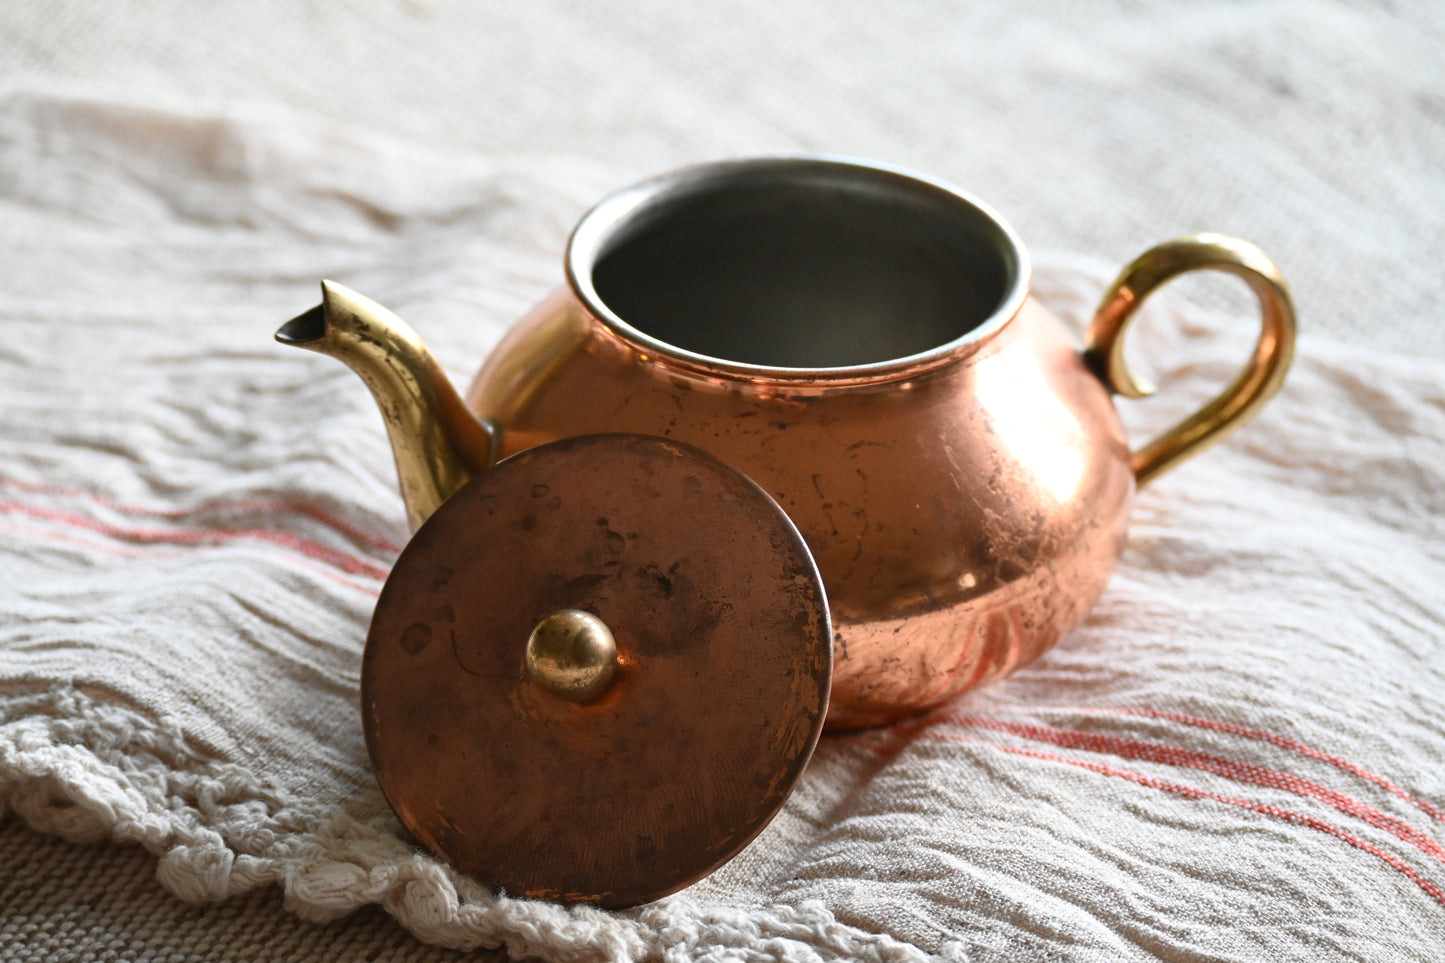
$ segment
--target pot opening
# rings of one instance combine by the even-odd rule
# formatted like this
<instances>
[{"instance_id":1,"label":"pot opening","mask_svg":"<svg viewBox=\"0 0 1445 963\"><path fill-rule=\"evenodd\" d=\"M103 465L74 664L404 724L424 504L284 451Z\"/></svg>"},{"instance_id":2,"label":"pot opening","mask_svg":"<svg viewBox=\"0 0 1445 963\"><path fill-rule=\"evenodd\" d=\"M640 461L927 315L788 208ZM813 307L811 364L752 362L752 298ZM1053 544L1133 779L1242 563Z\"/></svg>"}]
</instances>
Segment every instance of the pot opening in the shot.
<instances>
[{"instance_id":1,"label":"pot opening","mask_svg":"<svg viewBox=\"0 0 1445 963\"><path fill-rule=\"evenodd\" d=\"M584 300L594 296L625 327L680 351L726 362L785 369L829 369L876 365L928 353L976 335L1002 312L1013 313L1022 297L1023 253L1010 232L993 214L947 188L887 169L823 160L741 161L692 169L617 195L617 213L600 204L574 238L572 268ZM605 219L601 229L583 230L597 216Z\"/></svg>"}]
</instances>

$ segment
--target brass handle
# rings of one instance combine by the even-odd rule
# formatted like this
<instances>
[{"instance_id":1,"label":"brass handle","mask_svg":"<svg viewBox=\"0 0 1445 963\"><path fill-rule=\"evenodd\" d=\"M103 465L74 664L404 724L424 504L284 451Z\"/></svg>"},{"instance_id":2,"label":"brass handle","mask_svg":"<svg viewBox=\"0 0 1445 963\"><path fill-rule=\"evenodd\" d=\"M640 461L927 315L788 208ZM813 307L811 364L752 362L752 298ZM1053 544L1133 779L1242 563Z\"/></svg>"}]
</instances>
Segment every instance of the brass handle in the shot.
<instances>
[{"instance_id":1,"label":"brass handle","mask_svg":"<svg viewBox=\"0 0 1445 963\"><path fill-rule=\"evenodd\" d=\"M1286 281L1272 261L1258 247L1246 241L1209 232L1172 240L1150 249L1125 268L1106 293L1086 333L1084 358L1112 393L1138 399L1154 393L1154 386L1132 374L1124 360L1124 336L1136 311L1151 293L1177 276L1194 270L1221 270L1244 278L1256 295L1262 312L1262 329L1250 361L1232 383L1211 402L1132 454L1132 466L1138 487L1216 441L1254 415L1281 386L1292 359L1296 329L1294 309Z\"/></svg>"}]
</instances>

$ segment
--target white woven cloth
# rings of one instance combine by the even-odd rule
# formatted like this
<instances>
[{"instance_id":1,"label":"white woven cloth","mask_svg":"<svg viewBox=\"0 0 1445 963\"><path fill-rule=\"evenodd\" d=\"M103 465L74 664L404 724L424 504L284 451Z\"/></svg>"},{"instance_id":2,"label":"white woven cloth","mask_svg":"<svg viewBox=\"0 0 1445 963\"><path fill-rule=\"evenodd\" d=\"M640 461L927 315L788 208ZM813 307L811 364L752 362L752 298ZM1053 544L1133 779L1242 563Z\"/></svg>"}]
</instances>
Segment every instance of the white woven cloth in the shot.
<instances>
[{"instance_id":1,"label":"white woven cloth","mask_svg":"<svg viewBox=\"0 0 1445 963\"><path fill-rule=\"evenodd\" d=\"M838 122L836 143L803 112L769 123L770 93L746 101L759 112L626 135L643 163L603 150L608 130L499 129L497 149L482 150L480 126L457 134L471 149L411 141L292 108L13 79L0 108L0 815L68 840L137 843L155 855L160 882L182 900L219 900L277 885L294 914L320 921L379 903L423 942L563 960L650 958L1056 960L1435 959L1445 944L1445 300L1438 271L1445 254L1445 144L1440 33L1379 11L1259 4L1248 24L1206 13L1154 22L1155 37L1216 37L1199 62L1237 64L1217 89L1226 107L1199 106L1208 71L1161 57L1134 69L1070 40L1066 22L1026 41L976 10L963 23L998 40L912 30L928 63L947 64L950 49L997 58L998 86L989 91L930 86L926 105L974 102L975 153L938 167L945 150L903 92L848 101L846 79L802 99ZM1173 232L1214 226L1261 240L1296 282L1305 334L1285 392L1238 436L1161 479L1140 497L1122 565L1088 622L1035 665L912 724L823 740L791 801L757 841L714 876L662 902L618 914L520 901L493 894L403 842L368 770L357 703L360 648L377 590L406 535L384 432L366 391L336 362L272 345L273 328L316 300L316 279L331 276L384 301L416 325L461 382L512 322L561 279L561 246L572 221L602 193L690 157L781 147L850 150L928 168L997 203L1028 239L1085 254L1036 253L1037 296L1079 327L1122 256ZM1169 393L1125 411L1138 439L1198 404L1243 359L1255 327L1247 303L1199 289L1147 313L1144 353ZM1083 163L1072 182L1048 158L1050 137L1006 102L1039 94ZM903 27L884 21L868 75L907 79ZM1141 90L1147 110L1109 114L1102 89ZM1154 138L1146 124L1186 105L1196 120ZM671 109L717 107L684 82ZM559 42L583 49L589 22L574 17ZM1237 161L1205 190L1201 162ZM1055 70L1084 86L1048 99ZM1019 56L1041 42L1054 54L1031 67ZM741 69L717 58L716 91ZM912 148L871 152L893 133ZM602 92L642 89L612 76Z\"/></svg>"}]
</instances>

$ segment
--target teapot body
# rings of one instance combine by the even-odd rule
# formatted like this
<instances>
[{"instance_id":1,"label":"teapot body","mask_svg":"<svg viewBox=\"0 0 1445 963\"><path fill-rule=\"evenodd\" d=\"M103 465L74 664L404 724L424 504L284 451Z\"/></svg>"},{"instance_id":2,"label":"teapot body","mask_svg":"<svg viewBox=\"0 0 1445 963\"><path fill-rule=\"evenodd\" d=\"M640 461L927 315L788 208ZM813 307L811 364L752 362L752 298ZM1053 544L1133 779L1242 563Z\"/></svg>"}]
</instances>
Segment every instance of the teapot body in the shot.
<instances>
[{"instance_id":1,"label":"teapot body","mask_svg":"<svg viewBox=\"0 0 1445 963\"><path fill-rule=\"evenodd\" d=\"M1063 326L1031 297L1028 257L1018 237L989 207L941 182L887 166L827 158L760 158L689 167L611 194L581 219L566 249L566 283L506 336L462 397L409 325L360 293L324 281L322 303L284 324L277 340L341 359L368 385L387 427L409 521L416 532L381 592L363 660L362 697L368 747L384 793L412 835L461 869L516 894L619 907L655 899L702 877L740 850L778 812L822 730L889 724L947 701L1037 658L1086 616L1118 563L1135 489L1235 429L1278 391L1291 358L1296 324L1286 282L1264 252L1242 240L1207 233L1160 243L1126 267L1105 294L1078 350ZM1124 333L1143 300L1172 278L1204 269L1240 276L1259 298L1262 327L1249 363L1213 401L1132 451L1109 396L1143 397L1153 390L1124 363Z\"/></svg>"},{"instance_id":2,"label":"teapot body","mask_svg":"<svg viewBox=\"0 0 1445 963\"><path fill-rule=\"evenodd\" d=\"M1061 323L1030 297L991 332L924 359L833 370L742 370L641 344L592 312L571 287L562 287L513 329L488 359L465 396L472 411L500 426L503 457L555 439L590 433L629 432L670 438L698 446L752 478L786 510L814 554L827 594L834 624L834 673L827 724L833 729L882 724L906 717L1005 674L1041 654L1080 621L1099 596L1122 550L1134 485L1129 448L1107 389L1085 364Z\"/></svg>"}]
</instances>

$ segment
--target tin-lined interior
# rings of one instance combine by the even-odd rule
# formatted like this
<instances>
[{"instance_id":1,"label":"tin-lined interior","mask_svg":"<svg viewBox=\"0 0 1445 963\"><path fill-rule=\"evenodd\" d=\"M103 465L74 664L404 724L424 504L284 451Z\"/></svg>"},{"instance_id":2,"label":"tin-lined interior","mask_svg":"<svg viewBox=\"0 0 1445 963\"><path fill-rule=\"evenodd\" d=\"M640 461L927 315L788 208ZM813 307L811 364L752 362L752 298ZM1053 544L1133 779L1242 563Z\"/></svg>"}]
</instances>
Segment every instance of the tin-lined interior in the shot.
<instances>
[{"instance_id":1,"label":"tin-lined interior","mask_svg":"<svg viewBox=\"0 0 1445 963\"><path fill-rule=\"evenodd\" d=\"M715 359L781 368L833 368L874 364L924 353L966 336L1002 307L1017 281L1018 263L1009 239L992 219L943 189L889 172L831 164L735 169L677 183L625 214L604 242L590 276L598 298L627 325L666 344Z\"/></svg>"}]
</instances>

